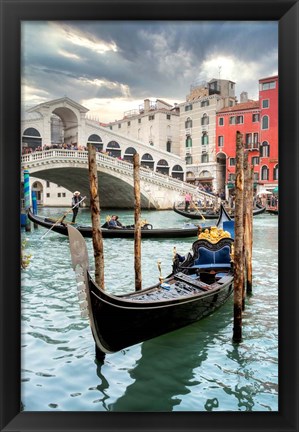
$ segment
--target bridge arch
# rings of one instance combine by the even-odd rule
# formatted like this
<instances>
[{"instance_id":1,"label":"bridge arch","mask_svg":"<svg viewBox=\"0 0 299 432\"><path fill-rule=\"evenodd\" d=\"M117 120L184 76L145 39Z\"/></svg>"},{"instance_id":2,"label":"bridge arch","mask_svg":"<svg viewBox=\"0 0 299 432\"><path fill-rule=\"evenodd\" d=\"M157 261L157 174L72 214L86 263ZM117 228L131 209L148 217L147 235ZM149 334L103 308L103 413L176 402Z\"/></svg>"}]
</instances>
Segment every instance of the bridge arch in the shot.
<instances>
[{"instance_id":1,"label":"bridge arch","mask_svg":"<svg viewBox=\"0 0 299 432\"><path fill-rule=\"evenodd\" d=\"M126 161L133 162L133 157L137 152L135 148L133 147L128 147L125 151L123 158Z\"/></svg>"},{"instance_id":2,"label":"bridge arch","mask_svg":"<svg viewBox=\"0 0 299 432\"><path fill-rule=\"evenodd\" d=\"M183 181L184 179L184 173L183 169L180 165L176 164L172 169L172 177Z\"/></svg>"},{"instance_id":3,"label":"bridge arch","mask_svg":"<svg viewBox=\"0 0 299 432\"><path fill-rule=\"evenodd\" d=\"M22 147L25 148L29 148L34 150L42 145L42 138L39 131L36 128L30 127L23 132L22 139Z\"/></svg>"},{"instance_id":4,"label":"bridge arch","mask_svg":"<svg viewBox=\"0 0 299 432\"><path fill-rule=\"evenodd\" d=\"M110 156L117 157L121 157L121 149L119 143L113 140L114 141L110 141L107 145L106 150L109 154Z\"/></svg>"},{"instance_id":5,"label":"bridge arch","mask_svg":"<svg viewBox=\"0 0 299 432\"><path fill-rule=\"evenodd\" d=\"M152 155L148 153L144 153L141 159L141 166L147 167L153 170L154 168L154 161Z\"/></svg>"},{"instance_id":6,"label":"bridge arch","mask_svg":"<svg viewBox=\"0 0 299 432\"><path fill-rule=\"evenodd\" d=\"M103 149L103 144L102 139L99 135L95 134L93 134L89 136L87 140L87 144L92 144L96 147L98 151L102 151Z\"/></svg>"},{"instance_id":7,"label":"bridge arch","mask_svg":"<svg viewBox=\"0 0 299 432\"><path fill-rule=\"evenodd\" d=\"M159 172L163 174L169 175L169 168L170 170L168 163L165 159L160 159L157 164L156 168L156 172Z\"/></svg>"},{"instance_id":8,"label":"bridge arch","mask_svg":"<svg viewBox=\"0 0 299 432\"><path fill-rule=\"evenodd\" d=\"M73 110L68 107L64 106L58 106L52 111L51 122L51 143L58 144L62 143L72 145L78 145L78 126L79 122L78 118L76 114Z\"/></svg>"}]
</instances>

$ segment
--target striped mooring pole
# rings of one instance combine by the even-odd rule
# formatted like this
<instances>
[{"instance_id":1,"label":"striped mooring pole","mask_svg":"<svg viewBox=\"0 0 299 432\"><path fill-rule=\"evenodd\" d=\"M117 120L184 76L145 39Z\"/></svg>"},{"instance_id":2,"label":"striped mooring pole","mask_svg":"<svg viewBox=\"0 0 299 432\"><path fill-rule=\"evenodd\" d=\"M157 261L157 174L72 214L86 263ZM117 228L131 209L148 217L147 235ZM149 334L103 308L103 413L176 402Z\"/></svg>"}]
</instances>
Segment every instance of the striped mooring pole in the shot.
<instances>
[{"instance_id":1,"label":"striped mooring pole","mask_svg":"<svg viewBox=\"0 0 299 432\"><path fill-rule=\"evenodd\" d=\"M36 191L32 191L31 193L32 205L32 210L33 214L37 215L37 195ZM33 225L36 230L38 227L38 226L35 222Z\"/></svg>"},{"instance_id":2,"label":"striped mooring pole","mask_svg":"<svg viewBox=\"0 0 299 432\"><path fill-rule=\"evenodd\" d=\"M31 231L31 225L27 215L27 212L30 207L30 177L29 172L28 170L24 170L24 204L26 215L26 225L25 230L27 231Z\"/></svg>"}]
</instances>

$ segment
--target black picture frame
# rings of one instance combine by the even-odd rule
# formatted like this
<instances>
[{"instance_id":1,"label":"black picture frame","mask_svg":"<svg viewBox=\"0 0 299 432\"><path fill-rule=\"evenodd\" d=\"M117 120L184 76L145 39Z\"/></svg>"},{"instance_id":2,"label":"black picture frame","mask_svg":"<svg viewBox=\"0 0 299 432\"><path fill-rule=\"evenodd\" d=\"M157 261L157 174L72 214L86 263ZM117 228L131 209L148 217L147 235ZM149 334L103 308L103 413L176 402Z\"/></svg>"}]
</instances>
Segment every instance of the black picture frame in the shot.
<instances>
[{"instance_id":1,"label":"black picture frame","mask_svg":"<svg viewBox=\"0 0 299 432\"><path fill-rule=\"evenodd\" d=\"M40 1L18 0L1 0L1 140L0 151L1 171L1 286L0 297L1 315L1 385L1 431L150 431L256 431L298 431L298 425L298 336L298 320L296 314L298 307L298 182L297 168L299 139L298 134L298 71L298 22L299 10L298 1L280 0L201 0L189 1L141 0L137 1L65 0ZM279 217L279 411L270 413L250 412L198 413L194 412L158 413L33 412L20 412L20 240L19 236L20 216L20 54L20 23L24 20L95 20L115 20L277 20L279 24L279 169L280 212Z\"/></svg>"}]
</instances>

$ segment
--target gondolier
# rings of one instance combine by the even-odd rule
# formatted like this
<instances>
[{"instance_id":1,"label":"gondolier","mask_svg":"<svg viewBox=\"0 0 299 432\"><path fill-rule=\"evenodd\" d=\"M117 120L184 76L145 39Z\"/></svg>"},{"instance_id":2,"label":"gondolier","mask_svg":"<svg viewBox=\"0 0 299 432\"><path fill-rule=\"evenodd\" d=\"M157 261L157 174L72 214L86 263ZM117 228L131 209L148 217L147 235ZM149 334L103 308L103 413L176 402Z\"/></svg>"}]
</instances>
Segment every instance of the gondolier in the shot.
<instances>
[{"instance_id":1,"label":"gondolier","mask_svg":"<svg viewBox=\"0 0 299 432\"><path fill-rule=\"evenodd\" d=\"M73 214L72 223L75 223L76 218L79 210L80 204L80 200L81 202L82 198L79 191L75 191L72 198L72 203L71 203Z\"/></svg>"}]
</instances>

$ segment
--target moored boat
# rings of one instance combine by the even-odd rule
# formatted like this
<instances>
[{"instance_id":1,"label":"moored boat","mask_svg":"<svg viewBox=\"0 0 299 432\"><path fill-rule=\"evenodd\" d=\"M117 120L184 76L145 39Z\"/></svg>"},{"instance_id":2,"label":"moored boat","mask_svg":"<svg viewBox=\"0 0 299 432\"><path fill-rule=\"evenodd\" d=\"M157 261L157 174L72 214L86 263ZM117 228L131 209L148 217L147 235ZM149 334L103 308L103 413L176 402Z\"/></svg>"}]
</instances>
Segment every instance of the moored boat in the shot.
<instances>
[{"instance_id":1,"label":"moored boat","mask_svg":"<svg viewBox=\"0 0 299 432\"><path fill-rule=\"evenodd\" d=\"M214 243L206 239L197 239L192 246L192 252L185 258L175 254L172 274L157 284L148 288L128 294L118 296L110 294L97 285L90 274L88 254L85 240L77 229L68 224L68 230L73 268L76 273L79 297L83 316L88 316L96 347L97 353L112 353L133 345L175 330L195 322L209 315L226 302L233 290L233 275L232 252L233 239L228 237L226 232L224 237Z\"/></svg>"},{"instance_id":2,"label":"moored boat","mask_svg":"<svg viewBox=\"0 0 299 432\"><path fill-rule=\"evenodd\" d=\"M141 238L176 238L195 237L198 233L200 226L196 225L188 226L181 228L153 228L151 224L146 224L141 230ZM55 220L45 217L34 215L29 209L28 214L28 218L35 223L54 232L67 236L68 234L67 227L70 223L62 222L56 222ZM106 222L101 228L103 238L134 238L134 226L126 227L120 229L116 228L105 228ZM85 225L75 224L75 226L84 238L92 238L92 227Z\"/></svg>"},{"instance_id":3,"label":"moored boat","mask_svg":"<svg viewBox=\"0 0 299 432\"><path fill-rule=\"evenodd\" d=\"M192 209L187 211L182 208L184 207L181 208L174 203L173 206L173 210L178 214L187 218L192 219L218 219L219 217L219 211L211 210L206 211L203 209ZM257 204L255 208L253 210L253 216L256 216L265 212L266 208L267 207L260 206ZM226 210L226 212L232 220L234 218L234 214L233 212L229 213Z\"/></svg>"}]
</instances>

